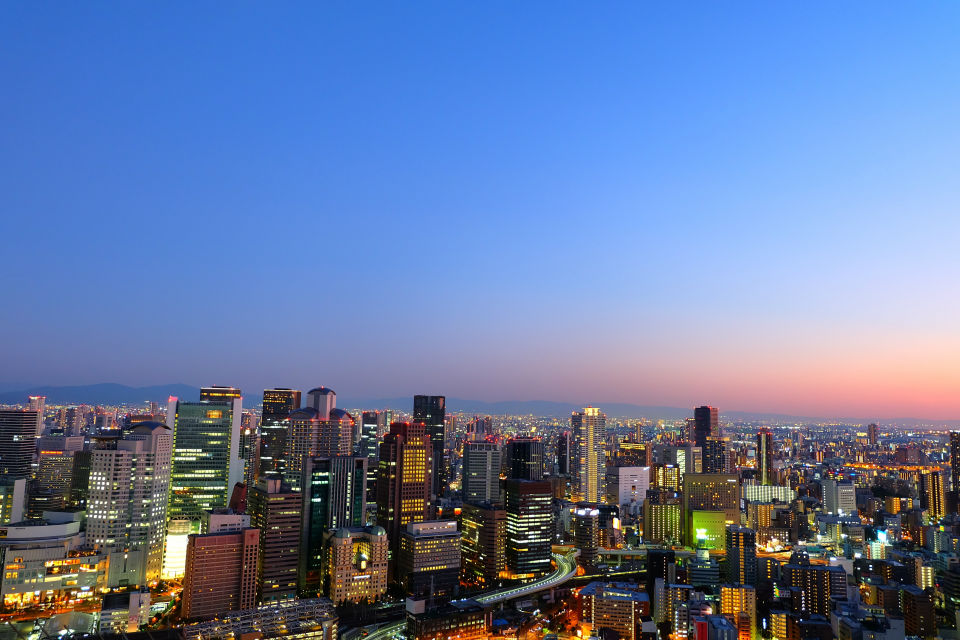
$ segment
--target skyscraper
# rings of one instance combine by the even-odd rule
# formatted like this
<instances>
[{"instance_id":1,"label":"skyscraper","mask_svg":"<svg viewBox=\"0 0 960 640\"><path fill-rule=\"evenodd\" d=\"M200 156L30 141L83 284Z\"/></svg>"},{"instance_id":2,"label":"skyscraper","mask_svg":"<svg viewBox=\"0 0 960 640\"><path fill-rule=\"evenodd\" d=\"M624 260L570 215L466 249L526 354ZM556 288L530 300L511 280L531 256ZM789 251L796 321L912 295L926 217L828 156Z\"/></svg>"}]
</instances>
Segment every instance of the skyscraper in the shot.
<instances>
[{"instance_id":1,"label":"skyscraper","mask_svg":"<svg viewBox=\"0 0 960 640\"><path fill-rule=\"evenodd\" d=\"M384 528L377 526L363 528L345 527L330 530L324 534L322 556L327 559L322 563L323 576L320 582L326 585L326 594L336 605L346 601L357 602L376 599L386 593L388 576L388 542Z\"/></svg>"},{"instance_id":2,"label":"skyscraper","mask_svg":"<svg viewBox=\"0 0 960 640\"><path fill-rule=\"evenodd\" d=\"M431 494L438 497L444 492L449 479L446 467L444 463L445 443L445 396L415 395L414 402L413 423L423 423L432 446Z\"/></svg>"},{"instance_id":3,"label":"skyscraper","mask_svg":"<svg viewBox=\"0 0 960 640\"><path fill-rule=\"evenodd\" d=\"M306 406L291 413L289 417L290 430L288 437L284 479L294 490L300 491L303 471L308 459L313 457L349 456L353 453L352 438L354 418L344 410L336 408L336 393L329 389L321 387L309 391Z\"/></svg>"},{"instance_id":4,"label":"skyscraper","mask_svg":"<svg viewBox=\"0 0 960 640\"><path fill-rule=\"evenodd\" d=\"M457 528L457 521L444 521L410 522L401 534L398 557L398 574L399 580L409 596L418 599L426 599L428 607L450 599L457 593L461 562L461 535Z\"/></svg>"},{"instance_id":5,"label":"skyscraper","mask_svg":"<svg viewBox=\"0 0 960 640\"><path fill-rule=\"evenodd\" d=\"M284 484L280 478L262 478L248 494L248 510L252 526L261 530L258 554L258 599L262 604L294 599L297 595L301 532L302 496Z\"/></svg>"},{"instance_id":6,"label":"skyscraper","mask_svg":"<svg viewBox=\"0 0 960 640\"><path fill-rule=\"evenodd\" d=\"M256 604L259 538L260 530L248 527L242 531L189 536L186 548L186 566L183 584L183 600L181 617L186 620L219 615L228 611L251 609Z\"/></svg>"},{"instance_id":7,"label":"skyscraper","mask_svg":"<svg viewBox=\"0 0 960 640\"><path fill-rule=\"evenodd\" d=\"M332 529L363 527L366 523L366 481L368 458L360 456L336 456L324 458L309 458L304 470L303 493L303 510L299 577L301 593L315 594L321 592L324 568L323 547L324 536Z\"/></svg>"},{"instance_id":8,"label":"skyscraper","mask_svg":"<svg viewBox=\"0 0 960 640\"><path fill-rule=\"evenodd\" d=\"M200 401L217 402L229 402L233 400L242 398L242 393L240 389L234 387L213 385L208 387L202 387L200 394Z\"/></svg>"},{"instance_id":9,"label":"skyscraper","mask_svg":"<svg viewBox=\"0 0 960 640\"><path fill-rule=\"evenodd\" d=\"M0 409L0 475L8 479L29 478L32 474L31 464L36 446L37 425L39 420L37 411L10 409Z\"/></svg>"},{"instance_id":10,"label":"skyscraper","mask_svg":"<svg viewBox=\"0 0 960 640\"><path fill-rule=\"evenodd\" d=\"M287 437L289 429L289 415L301 406L301 392L297 390L284 388L264 389L260 430L260 473L275 472L283 473L285 469L285 453L287 449Z\"/></svg>"},{"instance_id":11,"label":"skyscraper","mask_svg":"<svg viewBox=\"0 0 960 640\"><path fill-rule=\"evenodd\" d=\"M757 479L761 485L771 485L775 484L773 476L773 434L769 429L763 428L757 433Z\"/></svg>"},{"instance_id":12,"label":"skyscraper","mask_svg":"<svg viewBox=\"0 0 960 640\"><path fill-rule=\"evenodd\" d=\"M494 503L500 501L500 483L501 451L498 443L484 441L469 441L464 443L462 492L464 503Z\"/></svg>"},{"instance_id":13,"label":"skyscraper","mask_svg":"<svg viewBox=\"0 0 960 640\"><path fill-rule=\"evenodd\" d=\"M482 504L475 504L467 502L463 506L460 520L462 564L463 577L467 582L493 584L506 569L506 528L507 516L503 506L488 503Z\"/></svg>"},{"instance_id":14,"label":"skyscraper","mask_svg":"<svg viewBox=\"0 0 960 640\"><path fill-rule=\"evenodd\" d=\"M513 479L505 481L505 509L507 517L507 534L506 557L508 571L515 577L539 576L549 570L551 559L551 534L553 517L551 483L546 480L518 480Z\"/></svg>"},{"instance_id":15,"label":"skyscraper","mask_svg":"<svg viewBox=\"0 0 960 640\"><path fill-rule=\"evenodd\" d=\"M539 480L543 479L544 444L539 438L525 437L517 437L507 442L505 450L507 473L507 478L514 479Z\"/></svg>"},{"instance_id":16,"label":"skyscraper","mask_svg":"<svg viewBox=\"0 0 960 640\"><path fill-rule=\"evenodd\" d=\"M726 450L726 442L723 438L712 436L708 436L702 449L702 456L703 458L702 469L704 473L725 473L727 470L726 458L725 454Z\"/></svg>"},{"instance_id":17,"label":"skyscraper","mask_svg":"<svg viewBox=\"0 0 960 640\"><path fill-rule=\"evenodd\" d=\"M244 481L244 460L239 456L241 429L241 399L236 397L223 401L184 402L172 397L167 414L167 426L172 429L174 438L170 488L169 514L171 518L186 517L195 523L194 531L198 531L203 511L226 507L234 484Z\"/></svg>"},{"instance_id":18,"label":"skyscraper","mask_svg":"<svg viewBox=\"0 0 960 640\"><path fill-rule=\"evenodd\" d=\"M694 442L696 446L703 447L708 436L721 436L718 414L718 409L710 406L701 406L694 409Z\"/></svg>"},{"instance_id":19,"label":"skyscraper","mask_svg":"<svg viewBox=\"0 0 960 640\"><path fill-rule=\"evenodd\" d=\"M878 442L878 425L875 423L870 423L868 426L868 443L872 446L876 446Z\"/></svg>"},{"instance_id":20,"label":"skyscraper","mask_svg":"<svg viewBox=\"0 0 960 640\"><path fill-rule=\"evenodd\" d=\"M736 525L726 527L726 573L728 582L737 584L756 585L757 581L757 574L756 535L753 529Z\"/></svg>"},{"instance_id":21,"label":"skyscraper","mask_svg":"<svg viewBox=\"0 0 960 640\"><path fill-rule=\"evenodd\" d=\"M113 588L125 586L145 586L161 578L173 445L171 429L159 422L140 423L111 449L97 448L91 452L86 528L88 542L109 557L108 586Z\"/></svg>"},{"instance_id":22,"label":"skyscraper","mask_svg":"<svg viewBox=\"0 0 960 640\"><path fill-rule=\"evenodd\" d=\"M377 523L385 529L390 542L391 551L396 551L401 533L408 523L429 520L431 515L432 444L423 423L393 423L380 446L379 464L376 490L377 494Z\"/></svg>"},{"instance_id":23,"label":"skyscraper","mask_svg":"<svg viewBox=\"0 0 960 640\"><path fill-rule=\"evenodd\" d=\"M604 494L605 464L605 456L606 416L596 407L587 407L581 412L574 412L571 417L571 424L573 439L573 462L574 490L575 496L579 501L598 503Z\"/></svg>"},{"instance_id":24,"label":"skyscraper","mask_svg":"<svg viewBox=\"0 0 960 640\"><path fill-rule=\"evenodd\" d=\"M857 514L856 497L856 490L852 481L845 481L832 478L826 478L822 481L823 501L824 511L831 514L844 515Z\"/></svg>"},{"instance_id":25,"label":"skyscraper","mask_svg":"<svg viewBox=\"0 0 960 640\"><path fill-rule=\"evenodd\" d=\"M943 479L940 471L935 470L921 473L920 475L919 492L921 508L927 511L932 522L937 523L946 515L945 500L945 493L943 483Z\"/></svg>"}]
</instances>

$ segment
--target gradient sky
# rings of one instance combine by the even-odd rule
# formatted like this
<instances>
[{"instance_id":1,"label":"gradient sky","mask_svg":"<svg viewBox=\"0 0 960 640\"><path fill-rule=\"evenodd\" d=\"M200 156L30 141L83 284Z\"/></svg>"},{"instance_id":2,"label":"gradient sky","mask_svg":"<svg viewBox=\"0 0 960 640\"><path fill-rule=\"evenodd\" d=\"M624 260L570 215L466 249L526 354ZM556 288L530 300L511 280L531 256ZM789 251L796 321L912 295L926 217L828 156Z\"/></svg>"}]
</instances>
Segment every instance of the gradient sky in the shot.
<instances>
[{"instance_id":1,"label":"gradient sky","mask_svg":"<svg viewBox=\"0 0 960 640\"><path fill-rule=\"evenodd\" d=\"M960 59L960 4L483 2L479 3L6 3L0 9L0 285L0 383L236 384L246 389L324 384L349 397L392 397L420 392L487 400L547 399L584 403L621 402L842 416L960 418Z\"/></svg>"}]
</instances>

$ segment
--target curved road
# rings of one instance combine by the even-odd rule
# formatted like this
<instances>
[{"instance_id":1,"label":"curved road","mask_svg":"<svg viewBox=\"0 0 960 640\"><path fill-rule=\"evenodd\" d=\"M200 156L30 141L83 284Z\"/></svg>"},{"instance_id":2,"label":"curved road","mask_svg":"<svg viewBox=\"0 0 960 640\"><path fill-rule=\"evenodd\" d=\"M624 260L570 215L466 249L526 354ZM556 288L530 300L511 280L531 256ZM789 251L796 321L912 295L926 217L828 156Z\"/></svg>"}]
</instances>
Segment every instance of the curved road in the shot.
<instances>
[{"instance_id":1,"label":"curved road","mask_svg":"<svg viewBox=\"0 0 960 640\"><path fill-rule=\"evenodd\" d=\"M486 594L470 598L484 604L492 604L534 593L565 583L576 574L577 566L576 559L579 554L579 550L575 549L564 555L554 553L552 555L557 565L556 570L536 581L516 587L494 591ZM404 627L406 620L401 621L383 626L366 636L364 640L388 640Z\"/></svg>"}]
</instances>

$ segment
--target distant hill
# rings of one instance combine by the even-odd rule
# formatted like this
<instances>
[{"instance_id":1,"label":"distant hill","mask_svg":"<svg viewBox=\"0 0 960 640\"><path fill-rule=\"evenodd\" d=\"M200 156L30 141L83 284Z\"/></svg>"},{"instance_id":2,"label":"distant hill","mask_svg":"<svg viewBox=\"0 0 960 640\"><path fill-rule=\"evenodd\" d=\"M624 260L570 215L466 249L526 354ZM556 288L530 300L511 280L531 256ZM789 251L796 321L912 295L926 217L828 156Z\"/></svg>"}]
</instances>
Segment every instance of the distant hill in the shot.
<instances>
[{"instance_id":1,"label":"distant hill","mask_svg":"<svg viewBox=\"0 0 960 640\"><path fill-rule=\"evenodd\" d=\"M176 384L140 387L134 387L113 383L71 386L42 386L16 391L5 391L0 394L0 404L22 404L27 402L27 397L33 395L46 395L48 404L71 404L138 405L153 401L166 402L170 396L191 399L199 399L199 388L183 384Z\"/></svg>"}]
</instances>

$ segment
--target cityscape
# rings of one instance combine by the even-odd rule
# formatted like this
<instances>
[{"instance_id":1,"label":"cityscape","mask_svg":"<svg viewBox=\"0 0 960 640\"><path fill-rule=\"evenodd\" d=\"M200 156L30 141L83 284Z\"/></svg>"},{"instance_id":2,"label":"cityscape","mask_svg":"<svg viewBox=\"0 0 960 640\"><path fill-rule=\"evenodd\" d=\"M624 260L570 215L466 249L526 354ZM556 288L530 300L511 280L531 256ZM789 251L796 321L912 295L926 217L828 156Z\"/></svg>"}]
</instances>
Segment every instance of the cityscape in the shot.
<instances>
[{"instance_id":1,"label":"cityscape","mask_svg":"<svg viewBox=\"0 0 960 640\"><path fill-rule=\"evenodd\" d=\"M960 608L960 479L960 431L867 424L754 423L727 420L715 406L696 406L684 420L617 418L592 405L573 410L569 417L470 415L447 406L443 395L415 395L407 407L344 410L331 387L266 389L252 398L233 386L208 386L192 397L136 406L54 405L37 395L0 411L0 544L4 569L0 590L5 638L160 638L175 640L262 638L356 639L588 638L721 640L775 638L935 638L956 627Z\"/></svg>"},{"instance_id":2,"label":"cityscape","mask_svg":"<svg viewBox=\"0 0 960 640\"><path fill-rule=\"evenodd\" d=\"M0 1L0 640L960 640L960 59L960 3L764 2L334 0Z\"/></svg>"}]
</instances>

